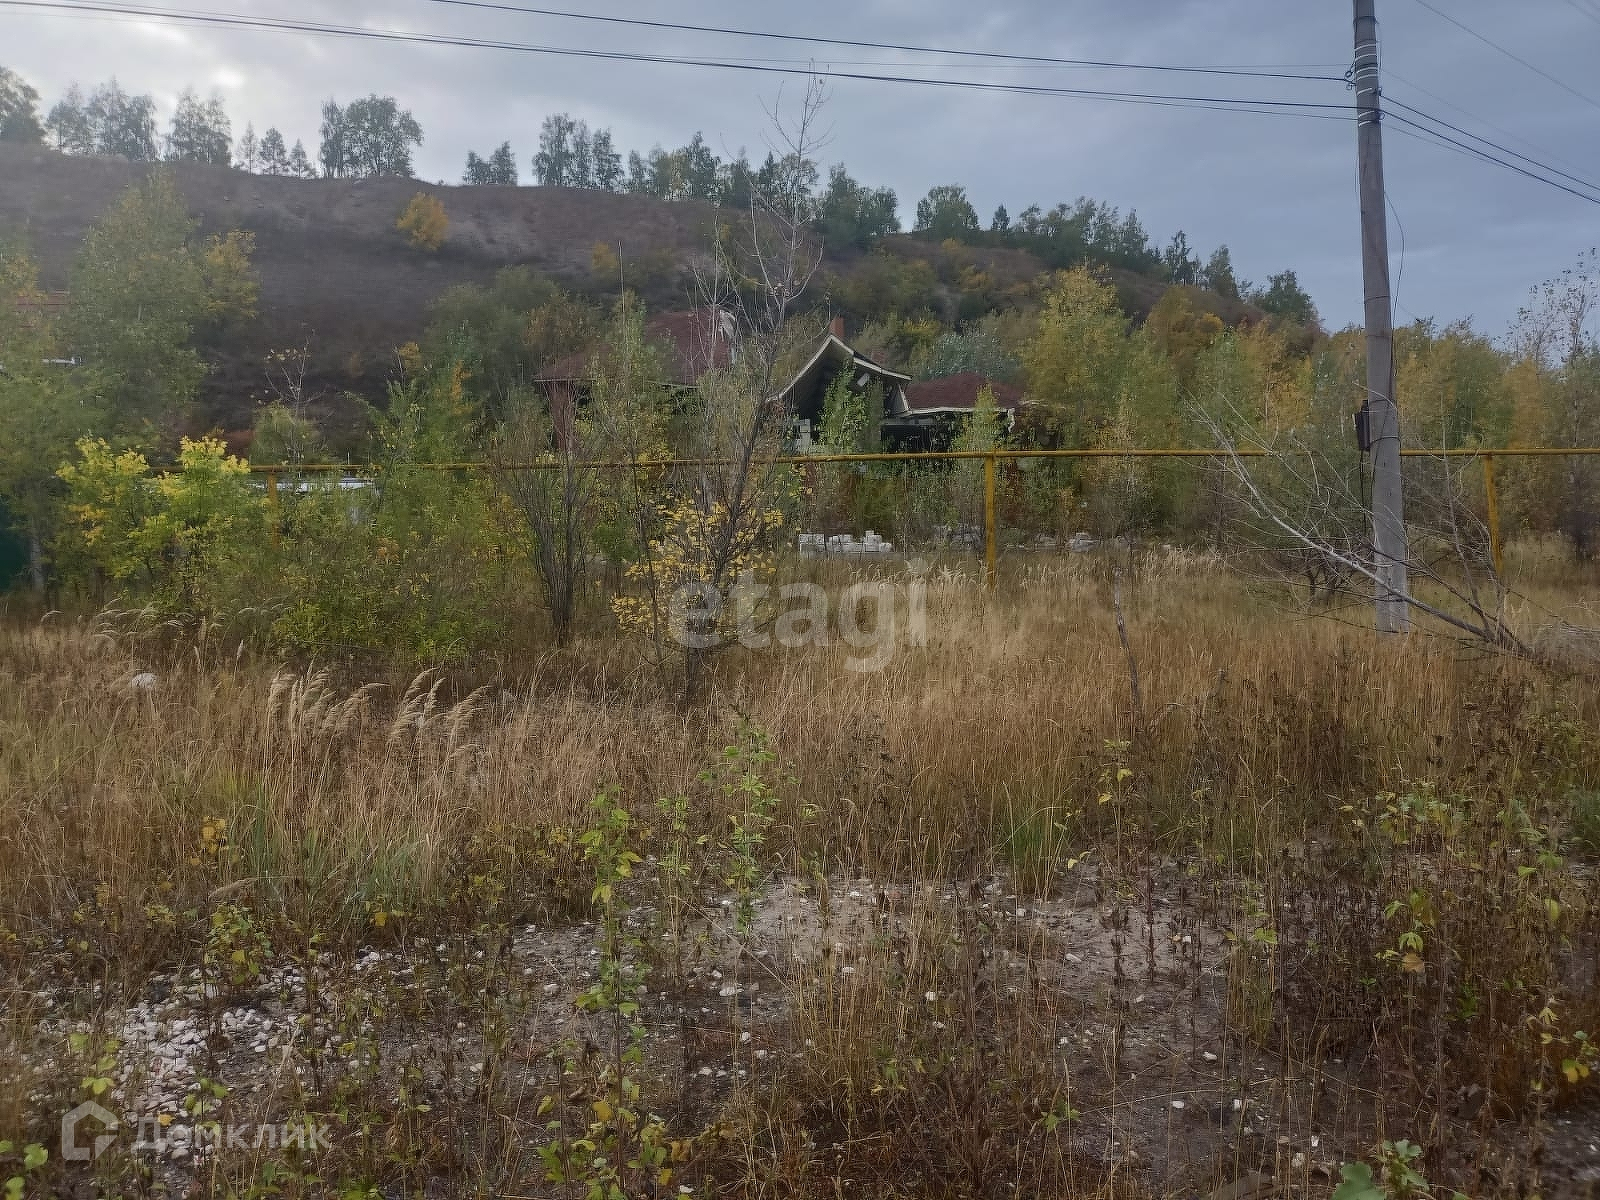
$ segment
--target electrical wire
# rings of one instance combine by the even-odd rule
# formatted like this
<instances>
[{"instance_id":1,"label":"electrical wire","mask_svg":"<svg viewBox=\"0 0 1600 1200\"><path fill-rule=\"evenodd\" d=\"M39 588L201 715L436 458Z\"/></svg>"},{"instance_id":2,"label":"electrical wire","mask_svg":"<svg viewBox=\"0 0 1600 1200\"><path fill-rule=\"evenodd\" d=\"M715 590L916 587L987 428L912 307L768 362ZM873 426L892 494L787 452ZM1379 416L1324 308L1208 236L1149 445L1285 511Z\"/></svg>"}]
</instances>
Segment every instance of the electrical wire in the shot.
<instances>
[{"instance_id":1,"label":"electrical wire","mask_svg":"<svg viewBox=\"0 0 1600 1200\"><path fill-rule=\"evenodd\" d=\"M1600 102L1573 87L1562 80L1466 25L1456 18L1436 7L1427 0L1414 0L1417 4L1464 32L1577 98L1600 110Z\"/></svg>"},{"instance_id":2,"label":"electrical wire","mask_svg":"<svg viewBox=\"0 0 1600 1200\"><path fill-rule=\"evenodd\" d=\"M1569 159L1563 157L1561 153L1503 126L1497 124L1435 92L1395 72L1386 65L1383 71L1383 75L1388 84L1398 83L1436 102L1470 120L1478 123L1509 139L1518 143L1554 162L1561 163L1574 170L1582 170ZM1384 89L1385 98L1391 96L1387 85Z\"/></svg>"},{"instance_id":3,"label":"electrical wire","mask_svg":"<svg viewBox=\"0 0 1600 1200\"><path fill-rule=\"evenodd\" d=\"M654 29L835 46L1062 67L1149 71L1328 82L1342 82L1342 76L1302 73L1268 68L1217 66L1164 65L1032 55L783 33L540 8L486 0L424 0L424 2L456 7Z\"/></svg>"},{"instance_id":4,"label":"electrical wire","mask_svg":"<svg viewBox=\"0 0 1600 1200\"><path fill-rule=\"evenodd\" d=\"M300 19L246 16L241 14L179 10L88 0L0 0L0 8L45 11L54 14L98 14L120 19L160 21L424 45L497 50L593 60L672 65L727 70L969 90L1003 94L1052 97L1346 121L1354 116L1350 104L1272 98L1138 92L955 78L833 70L826 67L776 65L770 60L741 60L550 45L432 33L348 26ZM1389 120L1411 128L1396 131L1461 152L1600 205L1599 186L1397 101L1392 105L1415 115L1420 121L1390 110ZM1447 129L1471 141L1458 140L1439 130ZM494 0L472 0L473 4L488 4ZM882 42L872 48L890 48Z\"/></svg>"},{"instance_id":5,"label":"electrical wire","mask_svg":"<svg viewBox=\"0 0 1600 1200\"><path fill-rule=\"evenodd\" d=\"M1417 316L1399 302L1404 279L1407 251L1407 239L1404 224L1389 192L1386 188L1384 194L1385 201L1392 216L1400 239L1400 250L1397 275L1391 293L1391 325L1396 324L1396 313L1403 310L1415 320Z\"/></svg>"},{"instance_id":6,"label":"electrical wire","mask_svg":"<svg viewBox=\"0 0 1600 1200\"><path fill-rule=\"evenodd\" d=\"M1600 184L1560 170L1542 161L1520 153L1500 144L1445 121L1397 100L1388 97L1388 110L1391 114L1397 109L1404 110L1433 124L1483 144L1493 150L1519 160L1536 168L1550 173L1596 193L1600 193Z\"/></svg>"},{"instance_id":7,"label":"electrical wire","mask_svg":"<svg viewBox=\"0 0 1600 1200\"><path fill-rule=\"evenodd\" d=\"M1479 159L1505 168L1525 177L1545 184L1575 197L1600 206L1600 196L1591 195L1547 177L1539 175L1506 159L1500 158L1468 143L1457 140L1393 112L1388 114L1388 122L1395 122L1431 136L1435 144L1446 144ZM1397 128L1396 132L1413 137L1418 136L1406 128Z\"/></svg>"},{"instance_id":8,"label":"electrical wire","mask_svg":"<svg viewBox=\"0 0 1600 1200\"><path fill-rule=\"evenodd\" d=\"M94 3L87 0L0 0L0 7L58 13L95 13L128 19L252 29L386 42L497 50L593 60L675 65L758 73L960 89L997 93L1083 99L1271 115L1288 115L1349 121L1352 112L1348 104L1282 99L1155 93L998 82L981 80L832 70L825 67L786 67L763 62L548 45L452 35L345 26L295 19L244 16L239 14L160 9L126 4Z\"/></svg>"},{"instance_id":9,"label":"electrical wire","mask_svg":"<svg viewBox=\"0 0 1600 1200\"><path fill-rule=\"evenodd\" d=\"M1586 7L1577 0L1568 0L1569 5L1581 14L1593 21L1600 23L1600 13Z\"/></svg>"}]
</instances>

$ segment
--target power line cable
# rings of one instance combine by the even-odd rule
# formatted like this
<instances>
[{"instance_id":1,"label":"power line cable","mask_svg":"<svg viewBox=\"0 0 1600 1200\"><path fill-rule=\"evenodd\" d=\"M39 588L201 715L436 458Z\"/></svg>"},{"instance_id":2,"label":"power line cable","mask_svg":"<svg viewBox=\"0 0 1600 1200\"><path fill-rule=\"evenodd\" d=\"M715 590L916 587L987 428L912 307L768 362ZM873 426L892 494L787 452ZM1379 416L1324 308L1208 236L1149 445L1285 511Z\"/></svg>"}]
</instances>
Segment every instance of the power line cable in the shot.
<instances>
[{"instance_id":1,"label":"power line cable","mask_svg":"<svg viewBox=\"0 0 1600 1200\"><path fill-rule=\"evenodd\" d=\"M1118 69L1329 82L1342 82L1342 77L1251 67L1172 65L1081 59L975 50L786 33L540 8L485 0L424 0L424 2L456 7L670 31L691 32L855 48L1077 68Z\"/></svg>"},{"instance_id":2,"label":"power line cable","mask_svg":"<svg viewBox=\"0 0 1600 1200\"><path fill-rule=\"evenodd\" d=\"M1466 25L1454 17L1436 7L1427 0L1414 0L1417 4L1476 39L1562 89L1577 98L1600 110L1600 102L1573 87L1562 80Z\"/></svg>"},{"instance_id":3,"label":"power line cable","mask_svg":"<svg viewBox=\"0 0 1600 1200\"><path fill-rule=\"evenodd\" d=\"M1405 86L1459 114L1488 128L1544 156L1551 161L1564 164L1574 170L1582 169L1556 151L1542 144L1531 140L1506 127L1497 124L1437 93L1432 91L1397 73L1385 66L1383 73L1386 80ZM1385 88L1385 96L1390 95Z\"/></svg>"},{"instance_id":4,"label":"power line cable","mask_svg":"<svg viewBox=\"0 0 1600 1200\"><path fill-rule=\"evenodd\" d=\"M1581 14L1600 24L1600 13L1583 5L1577 0L1568 0L1569 5Z\"/></svg>"},{"instance_id":5,"label":"power line cable","mask_svg":"<svg viewBox=\"0 0 1600 1200\"><path fill-rule=\"evenodd\" d=\"M1394 203L1389 192L1385 188L1384 199L1393 217L1400 238L1400 250L1397 276L1391 295L1391 326L1395 323L1396 311L1402 309L1415 319L1415 314L1400 303L1400 296L1404 278L1407 248L1406 232L1397 207Z\"/></svg>"},{"instance_id":6,"label":"power line cable","mask_svg":"<svg viewBox=\"0 0 1600 1200\"><path fill-rule=\"evenodd\" d=\"M1538 169L1567 180L1589 190L1600 193L1600 185L1589 180L1560 170L1547 163L1510 149L1490 139L1481 136L1392 98L1388 98L1388 111L1392 114L1395 109L1401 109L1445 129L1476 141L1498 152L1517 159Z\"/></svg>"},{"instance_id":7,"label":"power line cable","mask_svg":"<svg viewBox=\"0 0 1600 1200\"><path fill-rule=\"evenodd\" d=\"M1268 115L1286 115L1346 121L1353 116L1348 105L1279 99L1130 92L960 79L834 71L826 69L776 66L769 63L544 45L439 34L354 27L287 18L249 17L239 14L158 9L153 7L68 0L0 0L0 6L53 13L102 14L120 18L255 29L390 42L501 50L590 59L674 65L874 82L944 87L1009 94L1088 99ZM1393 112L1390 119L1432 136L1432 140L1599 205L1600 198L1566 185ZM1400 104L1395 105L1544 171L1566 178L1589 190L1599 190L1592 184L1435 118L1425 112Z\"/></svg>"},{"instance_id":8,"label":"power line cable","mask_svg":"<svg viewBox=\"0 0 1600 1200\"><path fill-rule=\"evenodd\" d=\"M1389 112L1388 120L1428 134L1439 143L1446 143L1475 157L1513 171L1528 178L1548 185L1580 199L1600 206L1600 196L1593 195L1531 171L1507 159L1501 158L1468 143L1457 140L1394 112ZM1417 136L1404 129L1397 129L1396 132L1412 136Z\"/></svg>"},{"instance_id":9,"label":"power line cable","mask_svg":"<svg viewBox=\"0 0 1600 1200\"><path fill-rule=\"evenodd\" d=\"M398 43L499 50L595 60L674 65L782 75L961 89L998 93L1084 99L1272 115L1288 115L1349 121L1352 112L1347 104L1282 99L1154 93L832 70L824 67L787 67L761 62L537 44L439 34L345 26L282 18L250 17L239 14L169 10L121 4L74 2L65 0L0 0L0 7L59 13L99 13L119 18L265 30Z\"/></svg>"}]
</instances>

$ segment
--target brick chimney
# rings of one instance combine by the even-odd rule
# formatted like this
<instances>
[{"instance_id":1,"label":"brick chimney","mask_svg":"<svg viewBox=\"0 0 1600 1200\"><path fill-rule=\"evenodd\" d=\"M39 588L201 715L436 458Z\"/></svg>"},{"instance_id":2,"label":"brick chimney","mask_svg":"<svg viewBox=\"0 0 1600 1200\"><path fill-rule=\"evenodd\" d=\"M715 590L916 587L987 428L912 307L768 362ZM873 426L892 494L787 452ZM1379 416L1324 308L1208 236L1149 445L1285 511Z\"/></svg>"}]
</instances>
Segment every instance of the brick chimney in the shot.
<instances>
[{"instance_id":1,"label":"brick chimney","mask_svg":"<svg viewBox=\"0 0 1600 1200\"><path fill-rule=\"evenodd\" d=\"M842 341L845 335L845 324L843 316L834 316L830 322L829 330L832 335Z\"/></svg>"}]
</instances>

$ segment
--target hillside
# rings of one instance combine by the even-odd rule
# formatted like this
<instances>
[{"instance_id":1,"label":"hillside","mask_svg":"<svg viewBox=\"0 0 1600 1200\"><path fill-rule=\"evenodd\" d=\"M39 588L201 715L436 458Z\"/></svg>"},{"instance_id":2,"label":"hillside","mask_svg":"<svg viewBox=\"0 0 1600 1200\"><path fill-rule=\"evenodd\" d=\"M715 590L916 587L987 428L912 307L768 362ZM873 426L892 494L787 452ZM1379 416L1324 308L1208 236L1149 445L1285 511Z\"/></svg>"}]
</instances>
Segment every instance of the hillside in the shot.
<instances>
[{"instance_id":1,"label":"hillside","mask_svg":"<svg viewBox=\"0 0 1600 1200\"><path fill-rule=\"evenodd\" d=\"M708 204L578 189L440 186L409 179L309 180L252 175L221 167L181 164L171 168L204 233L245 229L256 236L255 265L261 284L258 320L231 337L202 391L200 423L228 428L248 427L252 402L265 390L261 362L271 350L309 345L311 354L310 391L333 397L350 391L377 400L394 368L393 348L420 337L433 300L453 285L488 282L501 267L526 264L580 291L611 290L610 282L594 279L591 255L597 242L620 248L633 286L656 308L687 303L686 269L705 258L716 210ZM71 263L86 230L146 168L119 160L69 156L41 148L0 143L0 231L21 231L38 261L45 289L65 290ZM439 197L451 221L446 242L434 255L414 250L394 225L405 204L419 191ZM969 247L962 251L1003 286L1027 284L1045 269L1033 255L1013 248ZM1142 319L1166 289L1163 282L1116 269L1109 273L1129 314ZM933 261L941 253L939 245L907 236L885 238L881 249L893 259ZM1196 302L1233 325L1255 313L1248 306L1195 290ZM871 257L856 251L829 256L827 271L849 278Z\"/></svg>"},{"instance_id":2,"label":"hillside","mask_svg":"<svg viewBox=\"0 0 1600 1200\"><path fill-rule=\"evenodd\" d=\"M251 175L220 167L181 165L174 168L180 187L205 233L240 228L255 234L261 316L233 341L205 388L204 408L235 417L239 403L261 387L260 360L268 350L310 342L320 387L379 395L393 361L391 350L421 333L430 304L451 285L486 282L503 266L526 264L573 283L588 281L592 249L597 240L653 252L667 252L678 262L689 263L704 250L713 209L698 203L666 204L646 197L560 189L439 187L413 180L301 180ZM22 232L40 265L42 286L64 290L73 257L86 230L146 168L121 161L66 156L42 149L0 143L0 229ZM420 190L440 197L450 218L449 239L436 255L413 250L393 225L404 206Z\"/></svg>"}]
</instances>

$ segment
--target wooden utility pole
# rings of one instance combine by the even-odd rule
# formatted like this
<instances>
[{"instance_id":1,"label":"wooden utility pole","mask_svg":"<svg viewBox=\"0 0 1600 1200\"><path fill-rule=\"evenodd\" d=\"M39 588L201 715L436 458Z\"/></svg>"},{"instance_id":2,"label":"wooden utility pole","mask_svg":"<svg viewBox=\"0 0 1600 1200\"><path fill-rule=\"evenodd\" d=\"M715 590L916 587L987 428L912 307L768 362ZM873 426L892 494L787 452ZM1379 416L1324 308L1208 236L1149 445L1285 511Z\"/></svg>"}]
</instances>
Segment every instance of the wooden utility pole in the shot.
<instances>
[{"instance_id":1,"label":"wooden utility pole","mask_svg":"<svg viewBox=\"0 0 1600 1200\"><path fill-rule=\"evenodd\" d=\"M1380 104L1379 44L1374 0L1354 0L1354 50L1353 81L1357 95L1358 156L1367 357L1367 416L1372 458L1372 523L1377 582L1375 590L1377 630L1386 633L1402 633L1408 630L1408 548L1404 519L1399 420L1394 390L1393 337Z\"/></svg>"}]
</instances>

